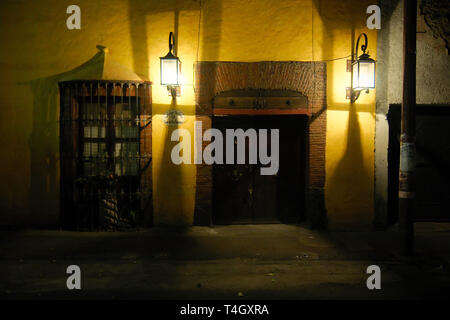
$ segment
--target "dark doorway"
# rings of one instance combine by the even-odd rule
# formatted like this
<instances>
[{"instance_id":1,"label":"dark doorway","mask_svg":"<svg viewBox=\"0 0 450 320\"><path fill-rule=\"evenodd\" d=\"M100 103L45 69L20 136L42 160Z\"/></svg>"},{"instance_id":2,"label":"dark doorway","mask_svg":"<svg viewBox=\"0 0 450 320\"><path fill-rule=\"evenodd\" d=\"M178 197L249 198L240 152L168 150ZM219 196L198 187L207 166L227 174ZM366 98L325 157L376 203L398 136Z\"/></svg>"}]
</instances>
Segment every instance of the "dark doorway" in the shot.
<instances>
[{"instance_id":1,"label":"dark doorway","mask_svg":"<svg viewBox=\"0 0 450 320\"><path fill-rule=\"evenodd\" d=\"M414 220L419 221L450 221L450 204L448 200L450 196L450 108L446 106L416 105L416 183ZM395 223L398 219L398 187L399 173L401 109L399 105L391 105L388 115L389 127L388 172L388 224Z\"/></svg>"},{"instance_id":2,"label":"dark doorway","mask_svg":"<svg viewBox=\"0 0 450 320\"><path fill-rule=\"evenodd\" d=\"M265 116L259 115L257 116L217 116L213 118L213 127L221 130L225 140L226 129L240 129L246 130L253 127L258 133L258 129L279 129L279 169L276 175L261 175L260 170L263 165L258 160L258 164L249 164L247 155L245 164L217 164L213 166L213 224L276 223L295 223L304 218L306 157L307 116L297 115L277 115ZM248 139L246 139L246 152L248 153ZM270 131L268 131L268 142L270 142ZM224 160L226 157L226 148L224 148ZM269 155L271 149L269 144Z\"/></svg>"}]
</instances>

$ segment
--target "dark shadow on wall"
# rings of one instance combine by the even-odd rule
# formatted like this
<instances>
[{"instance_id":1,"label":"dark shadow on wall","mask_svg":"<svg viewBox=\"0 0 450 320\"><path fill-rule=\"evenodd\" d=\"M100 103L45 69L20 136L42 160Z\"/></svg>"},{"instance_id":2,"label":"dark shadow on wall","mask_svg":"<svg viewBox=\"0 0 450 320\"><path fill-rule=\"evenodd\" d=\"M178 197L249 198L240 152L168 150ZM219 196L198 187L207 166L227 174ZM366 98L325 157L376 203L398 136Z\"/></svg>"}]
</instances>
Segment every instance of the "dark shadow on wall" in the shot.
<instances>
[{"instance_id":1,"label":"dark shadow on wall","mask_svg":"<svg viewBox=\"0 0 450 320\"><path fill-rule=\"evenodd\" d=\"M129 2L130 28L133 58L135 70L139 70L144 75L150 75L149 64L150 59L159 59L159 57L151 57L148 50L149 36L147 29L147 17L151 15L163 12L174 13L173 27L170 31L174 32L175 41L174 54L178 55L179 16L181 11L187 10L191 11L200 10L200 1L182 1L171 0L163 2L158 0L142 1L130 1ZM167 128L167 132L166 141L163 141L164 148L162 152L161 165L158 172L153 173L157 184L154 184L155 196L160 198L162 202L158 203L154 215L159 215L155 221L157 225L176 225L185 220L180 215L182 211L175 208L182 206L182 200L179 196L182 192L182 187L183 179L180 165L173 164L171 158L171 153L172 149L178 142L170 140L173 132L180 127L176 122L170 124ZM177 110L177 99L173 97L172 102L166 111ZM160 81L159 79L150 79L156 83Z\"/></svg>"},{"instance_id":2,"label":"dark shadow on wall","mask_svg":"<svg viewBox=\"0 0 450 320\"><path fill-rule=\"evenodd\" d=\"M346 144L342 146L345 150L334 171L328 178L327 189L328 195L332 195L333 199L339 199L339 203L332 204L337 210L339 216L328 216L329 226L334 229L339 228L353 228L353 226L360 226L362 217L358 217L352 212L356 209L352 202L356 199L367 198L367 189L358 187L370 178L365 170L357 105L349 103L347 133L347 140ZM323 24L323 52L327 53L325 59L335 59L334 46L333 39L330 35L332 30L337 29L343 29L348 30L349 42L348 46L353 57L357 34L355 34L356 26L365 26L365 7L361 5L355 6L352 0L342 0L336 9L338 13L342 13L342 18L338 26L332 16L326 16L337 13L328 9L336 6L336 2L331 0L315 0L315 4L322 18ZM327 68L327 85L334 89L335 86L333 68ZM345 21L348 23L341 23Z\"/></svg>"},{"instance_id":3,"label":"dark shadow on wall","mask_svg":"<svg viewBox=\"0 0 450 320\"><path fill-rule=\"evenodd\" d=\"M146 16L163 12L174 12L174 33L175 39L178 39L178 34L179 12L186 10L199 10L199 0L184 1L170 0L165 1L155 0L128 0L129 14L129 24L133 58L134 70L142 74L144 78L149 79L149 61L152 59L160 57L150 57L148 49L148 42L149 44ZM175 43L175 53L177 52L178 40ZM152 81L156 83L160 79L150 79Z\"/></svg>"},{"instance_id":4,"label":"dark shadow on wall","mask_svg":"<svg viewBox=\"0 0 450 320\"><path fill-rule=\"evenodd\" d=\"M182 178L181 165L177 165L172 162L171 153L174 146L179 143L176 141L171 141L172 133L180 127L175 113L170 112L177 109L177 98L173 96L171 104L165 115L167 118L168 122L163 125L167 127L166 141L162 142L164 147L161 159L161 165L158 172L154 173L157 183L154 188L157 192L156 196L163 199L158 205L158 208L154 215L154 226L172 227L176 226L187 227L183 220L183 218L179 216L184 211L176 208L182 206L182 198L179 198L179 195L182 191ZM170 116L174 114L174 118ZM181 153L179 157L183 157Z\"/></svg>"},{"instance_id":5,"label":"dark shadow on wall","mask_svg":"<svg viewBox=\"0 0 450 320\"><path fill-rule=\"evenodd\" d=\"M328 192L332 194L335 199L340 199L341 205L336 205L339 212L339 217L331 217L330 225L336 228L352 228L355 226L360 226L363 217L355 216L360 213L364 215L364 211L350 214L349 210L355 211L353 203L354 199L363 199L367 197L367 190L360 187L361 182L368 181L370 178L365 170L360 132L359 120L355 105L351 104L348 114L347 141L344 147L345 151L329 180L328 187Z\"/></svg>"},{"instance_id":6,"label":"dark shadow on wall","mask_svg":"<svg viewBox=\"0 0 450 320\"><path fill-rule=\"evenodd\" d=\"M150 72L149 62L151 58L160 58L158 57L150 57L148 49L148 44L150 39L148 39L148 32L152 30L147 30L147 16L163 12L174 12L174 33L175 39L178 39L178 22L179 12L186 10L199 10L199 0L184 1L170 0L165 1L155 0L129 0L128 3L130 21L129 24L134 67L134 71L141 73L145 79L149 79ZM175 43L175 53L177 52L178 40ZM160 79L150 79L155 83Z\"/></svg>"},{"instance_id":7,"label":"dark shadow on wall","mask_svg":"<svg viewBox=\"0 0 450 320\"><path fill-rule=\"evenodd\" d=\"M145 17L142 13L141 5L143 1L129 1L129 10L130 32L131 41L133 57L133 64L134 70L138 70L146 79L149 79L149 64L148 59L149 59L147 39L147 34Z\"/></svg>"},{"instance_id":8,"label":"dark shadow on wall","mask_svg":"<svg viewBox=\"0 0 450 320\"><path fill-rule=\"evenodd\" d=\"M30 214L30 222L33 226L48 227L55 227L59 211L59 180L58 165L59 157L58 116L59 112L58 101L58 87L59 75L56 75L31 81L29 84L31 88L33 96L32 121L32 131L29 139L30 157L30 188L29 192Z\"/></svg>"},{"instance_id":9,"label":"dark shadow on wall","mask_svg":"<svg viewBox=\"0 0 450 320\"><path fill-rule=\"evenodd\" d=\"M170 118L171 111L178 110L177 98L173 97L170 105L167 105L166 116L169 123L163 124L166 136L164 141L159 141L163 146L158 172L153 172L153 207L153 227L152 232L160 233L167 239L154 242L154 240L146 243L160 248L161 253L153 256L148 249L148 245L145 245L142 255L146 257L151 256L157 258L173 256L172 248L179 252L206 252L205 248L194 239L188 236L189 228L182 216L183 199L179 197L183 192L183 186L182 167L173 163L171 157L171 153L174 146L180 142L171 140L172 133L180 127L176 117ZM150 74L149 65L150 59L160 59L150 56L148 50L149 37L152 33L147 31L147 16L160 12L173 12L174 16L172 32L174 32L175 40L174 54L178 55L178 43L179 13L184 10L199 10L198 1L182 1L170 0L166 1L154 0L129 0L130 26L133 58L135 69L148 76ZM184 276L183 271L184 263L179 263L177 267L169 270L161 281L164 285L178 283ZM155 84L159 84L160 79L151 79ZM153 141L163 138L154 136ZM166 241L168 239L175 239L175 241ZM153 124L152 128L157 127Z\"/></svg>"},{"instance_id":10,"label":"dark shadow on wall","mask_svg":"<svg viewBox=\"0 0 450 320\"><path fill-rule=\"evenodd\" d=\"M30 212L30 221L33 226L46 227L56 227L59 214L59 195L60 191L59 160L59 101L58 82L78 75L88 68L91 73L90 76L101 78L103 65L96 63L101 59L103 53L99 52L91 59L70 71L46 77L35 79L21 84L29 85L31 89L33 97L32 122L32 131L29 139L30 157L30 190L29 194Z\"/></svg>"}]
</instances>

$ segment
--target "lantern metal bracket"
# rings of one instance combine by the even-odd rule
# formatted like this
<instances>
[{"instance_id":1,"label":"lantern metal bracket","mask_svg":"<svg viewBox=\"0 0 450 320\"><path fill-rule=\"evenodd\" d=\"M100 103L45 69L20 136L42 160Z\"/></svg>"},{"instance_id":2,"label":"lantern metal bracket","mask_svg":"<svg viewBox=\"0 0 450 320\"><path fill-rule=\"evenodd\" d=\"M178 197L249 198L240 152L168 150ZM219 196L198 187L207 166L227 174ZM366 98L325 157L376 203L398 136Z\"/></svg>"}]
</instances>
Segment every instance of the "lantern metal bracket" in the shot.
<instances>
[{"instance_id":1,"label":"lantern metal bracket","mask_svg":"<svg viewBox=\"0 0 450 320\"><path fill-rule=\"evenodd\" d=\"M355 90L351 88L353 87L346 87L346 98L347 100L351 100L351 103L354 103L359 97L362 90ZM365 92L366 94L369 93L369 89L366 89Z\"/></svg>"},{"instance_id":2,"label":"lantern metal bracket","mask_svg":"<svg viewBox=\"0 0 450 320\"><path fill-rule=\"evenodd\" d=\"M179 97L181 94L181 89L179 85L175 86L176 85L167 85L167 87L168 95L174 97Z\"/></svg>"}]
</instances>

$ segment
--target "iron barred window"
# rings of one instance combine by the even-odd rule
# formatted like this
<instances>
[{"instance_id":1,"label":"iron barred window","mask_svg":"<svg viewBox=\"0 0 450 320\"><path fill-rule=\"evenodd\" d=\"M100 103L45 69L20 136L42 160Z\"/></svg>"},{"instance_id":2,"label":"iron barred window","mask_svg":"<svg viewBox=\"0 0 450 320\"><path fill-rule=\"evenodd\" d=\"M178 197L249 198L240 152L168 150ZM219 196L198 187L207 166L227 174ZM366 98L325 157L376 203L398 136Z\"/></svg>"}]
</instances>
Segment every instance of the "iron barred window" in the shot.
<instances>
[{"instance_id":1,"label":"iron barred window","mask_svg":"<svg viewBox=\"0 0 450 320\"><path fill-rule=\"evenodd\" d=\"M61 218L62 226L67 229L117 229L141 226L151 219L151 88L149 83L102 81L60 81L60 97L61 101L60 120L61 186Z\"/></svg>"}]
</instances>

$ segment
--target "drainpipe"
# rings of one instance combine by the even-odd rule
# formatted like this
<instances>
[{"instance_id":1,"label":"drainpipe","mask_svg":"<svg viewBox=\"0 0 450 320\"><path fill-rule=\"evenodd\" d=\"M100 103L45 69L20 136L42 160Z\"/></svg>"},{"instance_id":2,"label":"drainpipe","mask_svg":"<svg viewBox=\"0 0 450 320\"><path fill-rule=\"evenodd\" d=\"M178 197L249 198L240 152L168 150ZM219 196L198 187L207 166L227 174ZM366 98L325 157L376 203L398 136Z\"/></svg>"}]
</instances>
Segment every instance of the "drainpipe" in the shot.
<instances>
[{"instance_id":1,"label":"drainpipe","mask_svg":"<svg viewBox=\"0 0 450 320\"><path fill-rule=\"evenodd\" d=\"M401 130L400 157L399 182L399 228L401 240L401 246L402 254L406 256L412 256L414 253L414 230L413 226L415 179L415 117L416 95L416 30L417 8L416 0L403 0L404 4L403 31L403 88L402 107Z\"/></svg>"}]
</instances>

